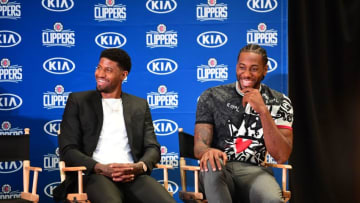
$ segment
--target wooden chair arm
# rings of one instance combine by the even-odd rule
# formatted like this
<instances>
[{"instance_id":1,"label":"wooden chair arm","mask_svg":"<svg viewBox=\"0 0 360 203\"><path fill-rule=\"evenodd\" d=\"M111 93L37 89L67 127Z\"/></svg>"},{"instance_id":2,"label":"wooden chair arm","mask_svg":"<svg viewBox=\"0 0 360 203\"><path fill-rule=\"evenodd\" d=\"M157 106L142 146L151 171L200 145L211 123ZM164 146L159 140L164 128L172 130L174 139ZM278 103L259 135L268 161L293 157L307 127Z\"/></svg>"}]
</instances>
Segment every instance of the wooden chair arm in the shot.
<instances>
[{"instance_id":1,"label":"wooden chair arm","mask_svg":"<svg viewBox=\"0 0 360 203\"><path fill-rule=\"evenodd\" d=\"M156 166L155 164L156 168L166 169L164 168L169 169L173 169L173 167L174 166L170 165L156 164Z\"/></svg>"},{"instance_id":2,"label":"wooden chair arm","mask_svg":"<svg viewBox=\"0 0 360 203\"><path fill-rule=\"evenodd\" d=\"M38 167L30 167L32 166L26 168L29 170L38 172L42 172L42 168Z\"/></svg>"},{"instance_id":3,"label":"wooden chair arm","mask_svg":"<svg viewBox=\"0 0 360 203\"><path fill-rule=\"evenodd\" d=\"M198 166L192 166L187 165L179 167L183 170L196 171L200 171L200 167Z\"/></svg>"},{"instance_id":4,"label":"wooden chair arm","mask_svg":"<svg viewBox=\"0 0 360 203\"><path fill-rule=\"evenodd\" d=\"M62 169L62 170L66 172L73 171L82 171L86 170L86 167L84 166L81 166L77 167L66 167Z\"/></svg>"},{"instance_id":5,"label":"wooden chair arm","mask_svg":"<svg viewBox=\"0 0 360 203\"><path fill-rule=\"evenodd\" d=\"M264 166L269 167L279 168L288 169L292 169L292 166L291 165L283 164L278 164L268 163L264 163Z\"/></svg>"}]
</instances>

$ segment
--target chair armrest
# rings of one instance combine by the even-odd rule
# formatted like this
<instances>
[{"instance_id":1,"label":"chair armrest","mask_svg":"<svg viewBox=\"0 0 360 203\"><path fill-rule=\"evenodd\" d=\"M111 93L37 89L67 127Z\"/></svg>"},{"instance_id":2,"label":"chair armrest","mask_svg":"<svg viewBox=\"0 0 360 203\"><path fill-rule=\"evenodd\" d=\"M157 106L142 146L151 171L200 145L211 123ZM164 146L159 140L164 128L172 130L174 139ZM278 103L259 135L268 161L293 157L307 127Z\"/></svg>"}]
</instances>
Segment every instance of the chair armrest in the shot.
<instances>
[{"instance_id":1,"label":"chair armrest","mask_svg":"<svg viewBox=\"0 0 360 203\"><path fill-rule=\"evenodd\" d=\"M170 165L156 164L155 167L157 168L166 169L164 168L169 169L173 169L173 167L174 166Z\"/></svg>"},{"instance_id":2,"label":"chair armrest","mask_svg":"<svg viewBox=\"0 0 360 203\"><path fill-rule=\"evenodd\" d=\"M269 167L279 168L288 169L292 169L292 166L291 165L283 164L278 164L268 163L264 163L264 166Z\"/></svg>"},{"instance_id":3,"label":"chair armrest","mask_svg":"<svg viewBox=\"0 0 360 203\"><path fill-rule=\"evenodd\" d=\"M179 167L184 170L195 171L200 171L200 167L198 166L193 166L186 165Z\"/></svg>"},{"instance_id":4,"label":"chair armrest","mask_svg":"<svg viewBox=\"0 0 360 203\"><path fill-rule=\"evenodd\" d=\"M66 172L71 171L82 171L86 170L86 167L84 166L81 166L77 167L66 167L61 169Z\"/></svg>"},{"instance_id":5,"label":"chair armrest","mask_svg":"<svg viewBox=\"0 0 360 203\"><path fill-rule=\"evenodd\" d=\"M38 172L42 172L42 168L38 167L30 167L32 166L26 168L29 170Z\"/></svg>"}]
</instances>

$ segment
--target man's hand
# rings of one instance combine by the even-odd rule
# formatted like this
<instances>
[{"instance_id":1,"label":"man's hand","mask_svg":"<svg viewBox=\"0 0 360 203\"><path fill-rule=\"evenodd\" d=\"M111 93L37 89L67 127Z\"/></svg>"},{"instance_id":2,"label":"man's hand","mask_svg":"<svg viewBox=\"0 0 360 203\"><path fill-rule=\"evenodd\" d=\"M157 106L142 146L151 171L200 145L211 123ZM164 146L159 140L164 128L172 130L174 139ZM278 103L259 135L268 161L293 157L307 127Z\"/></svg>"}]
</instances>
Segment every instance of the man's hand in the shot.
<instances>
[{"instance_id":1,"label":"man's hand","mask_svg":"<svg viewBox=\"0 0 360 203\"><path fill-rule=\"evenodd\" d=\"M244 95L242 102L243 107L245 107L248 103L257 113L262 114L268 111L263 99L258 89L249 88L245 88L241 91L245 94Z\"/></svg>"},{"instance_id":2,"label":"man's hand","mask_svg":"<svg viewBox=\"0 0 360 203\"><path fill-rule=\"evenodd\" d=\"M103 175L108 177L112 179L113 181L118 182L129 182L133 180L134 180L135 176L133 172L134 168L129 165L131 164L120 164L116 163L108 164L103 164L97 163L94 168L95 172L95 173Z\"/></svg>"},{"instance_id":3,"label":"man's hand","mask_svg":"<svg viewBox=\"0 0 360 203\"><path fill-rule=\"evenodd\" d=\"M227 161L227 157L226 153L214 148L209 148L202 156L200 160L200 167L201 171L208 171L207 162L209 161L213 171L216 171L216 166L220 170L222 170L220 160L221 158L223 162L222 164L225 165ZM215 164L216 162L216 165Z\"/></svg>"}]
</instances>

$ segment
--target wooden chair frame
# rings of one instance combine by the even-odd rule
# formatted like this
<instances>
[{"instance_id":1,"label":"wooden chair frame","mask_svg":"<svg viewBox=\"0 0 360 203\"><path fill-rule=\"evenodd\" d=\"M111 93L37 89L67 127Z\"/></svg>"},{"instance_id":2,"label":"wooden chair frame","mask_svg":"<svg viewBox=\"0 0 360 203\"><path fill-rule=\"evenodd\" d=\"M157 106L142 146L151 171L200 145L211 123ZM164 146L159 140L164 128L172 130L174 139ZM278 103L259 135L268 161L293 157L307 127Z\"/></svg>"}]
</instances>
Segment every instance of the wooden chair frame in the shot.
<instances>
[{"instance_id":1,"label":"wooden chair frame","mask_svg":"<svg viewBox=\"0 0 360 203\"><path fill-rule=\"evenodd\" d=\"M23 169L23 190L20 195L20 199L31 201L36 203L39 202L39 196L37 193L38 174L43 170L39 167L34 167L30 165L30 160L26 160L30 158L30 147L28 142L24 143L20 141L20 143L26 144L26 146L22 146L21 144L18 144L19 140L14 136L5 136L7 137L2 137L6 140L4 142L2 139L1 148L7 151L14 152L12 156L6 157L6 153L1 159L3 161L8 161L21 160ZM30 133L30 129L25 127L24 132L23 138L29 139ZM29 191L30 179L30 174L31 170L33 173L32 188L31 192ZM13 144L17 144L18 147L13 147ZM18 148L21 147L21 149Z\"/></svg>"},{"instance_id":2,"label":"wooden chair frame","mask_svg":"<svg viewBox=\"0 0 360 203\"><path fill-rule=\"evenodd\" d=\"M179 193L180 199L185 200L190 200L197 202L207 202L207 201L204 197L203 193L199 192L199 182L198 177L200 169L200 167L198 166L194 166L186 165L186 161L184 157L180 157L180 169L181 183L182 189ZM291 193L287 188L287 170L293 169L291 165L283 164L278 164L268 163L266 158L265 161L261 164L266 167L270 167L282 169L282 182L281 180L282 195L284 202L288 202L291 197ZM186 171L193 171L194 173L194 192L187 191L186 175ZM179 132L184 133L183 128L179 128Z\"/></svg>"},{"instance_id":3,"label":"wooden chair frame","mask_svg":"<svg viewBox=\"0 0 360 203\"><path fill-rule=\"evenodd\" d=\"M90 203L90 201L88 199L87 194L83 192L83 180L82 171L86 170L86 168L85 166L73 167L66 167L65 163L64 161L60 161L59 164L60 174L61 182L63 182L65 180L66 176L65 172L72 172L77 171L78 177L78 193L68 193L67 196L67 200L71 202L71 201L78 202L86 202Z\"/></svg>"},{"instance_id":4,"label":"wooden chair frame","mask_svg":"<svg viewBox=\"0 0 360 203\"><path fill-rule=\"evenodd\" d=\"M172 197L173 195L173 193L168 191L168 184L169 183L168 176L168 169L173 169L173 166L170 165L156 164L155 167L163 170L163 177L164 183L164 187L169 193Z\"/></svg>"}]
</instances>

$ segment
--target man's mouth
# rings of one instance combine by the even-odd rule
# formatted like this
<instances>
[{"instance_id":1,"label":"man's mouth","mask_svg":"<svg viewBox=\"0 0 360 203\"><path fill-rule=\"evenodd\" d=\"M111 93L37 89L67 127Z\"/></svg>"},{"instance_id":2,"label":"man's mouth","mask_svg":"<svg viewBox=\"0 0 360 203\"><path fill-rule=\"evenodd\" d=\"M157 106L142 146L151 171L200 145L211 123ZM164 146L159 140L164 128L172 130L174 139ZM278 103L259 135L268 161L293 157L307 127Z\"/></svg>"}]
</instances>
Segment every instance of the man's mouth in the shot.
<instances>
[{"instance_id":1,"label":"man's mouth","mask_svg":"<svg viewBox=\"0 0 360 203\"><path fill-rule=\"evenodd\" d=\"M253 80L245 79L240 79L240 81L242 85L243 86L248 87L253 85Z\"/></svg>"},{"instance_id":2,"label":"man's mouth","mask_svg":"<svg viewBox=\"0 0 360 203\"><path fill-rule=\"evenodd\" d=\"M96 81L98 82L96 83L100 85L105 83L108 82L104 79L97 79Z\"/></svg>"}]
</instances>

